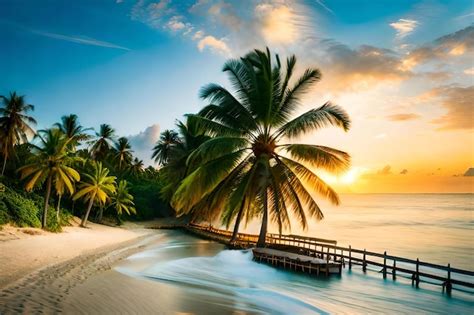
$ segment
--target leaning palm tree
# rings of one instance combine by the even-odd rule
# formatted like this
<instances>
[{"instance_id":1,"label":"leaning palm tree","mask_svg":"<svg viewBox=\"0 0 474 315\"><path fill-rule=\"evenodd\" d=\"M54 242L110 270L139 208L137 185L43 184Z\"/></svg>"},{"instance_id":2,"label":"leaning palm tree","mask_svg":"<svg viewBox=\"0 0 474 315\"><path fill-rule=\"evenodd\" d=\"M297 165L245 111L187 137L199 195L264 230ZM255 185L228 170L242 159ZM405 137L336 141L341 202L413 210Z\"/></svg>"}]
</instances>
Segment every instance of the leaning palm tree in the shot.
<instances>
[{"instance_id":1,"label":"leaning palm tree","mask_svg":"<svg viewBox=\"0 0 474 315\"><path fill-rule=\"evenodd\" d=\"M36 120L27 114L29 112L34 110L34 106L26 103L24 96L17 95L16 92L11 92L9 96L0 96L0 100L2 101L2 106L0 109L0 149L3 156L3 163L1 175L4 174L5 169L8 158L14 153L15 146L19 144L28 142L28 135L32 136L35 133L31 126L36 124Z\"/></svg>"},{"instance_id":2,"label":"leaning palm tree","mask_svg":"<svg viewBox=\"0 0 474 315\"><path fill-rule=\"evenodd\" d=\"M191 154L186 164L195 170L183 180L173 197L172 204L181 213L196 211L222 213L223 222L228 225L235 220L233 240L243 219L249 220L257 216L262 218L258 246L264 246L269 218L277 224L281 233L284 228L291 228L289 216L291 211L304 229L307 225L307 216L314 217L319 220L323 218L323 214L313 196L316 192L336 204L340 203L337 193L309 168L320 168L330 171L343 171L348 169L351 157L346 153L329 147L311 144L293 144L291 140L329 125L340 127L346 131L350 128L350 119L342 108L329 102L308 111L292 119L301 103L301 98L321 77L320 70L310 67L297 80L292 80L296 62L295 56L288 58L283 71L278 54L273 60L268 48L266 52L255 50L239 60L229 60L224 66L223 71L229 74L234 93L216 84L210 84L202 88L200 96L212 104L204 107L197 115L187 115L189 119L214 136Z\"/></svg>"},{"instance_id":3,"label":"leaning palm tree","mask_svg":"<svg viewBox=\"0 0 474 315\"><path fill-rule=\"evenodd\" d=\"M96 137L91 143L92 145L90 150L93 158L96 160L100 160L104 158L110 150L113 145L113 141L115 137L115 131L110 125L106 124L101 124L99 132L96 133Z\"/></svg>"},{"instance_id":4,"label":"leaning palm tree","mask_svg":"<svg viewBox=\"0 0 474 315\"><path fill-rule=\"evenodd\" d=\"M152 158L157 163L160 165L164 165L168 163L174 147L175 147L182 142L177 132L173 130L164 130L160 135L160 137L153 149Z\"/></svg>"},{"instance_id":5,"label":"leaning palm tree","mask_svg":"<svg viewBox=\"0 0 474 315\"><path fill-rule=\"evenodd\" d=\"M111 197L111 201L110 206L114 208L119 218L125 211L128 215L132 214L136 214L136 210L134 206L133 197L128 190L128 184L126 180L121 180L118 185L115 193Z\"/></svg>"},{"instance_id":6,"label":"leaning palm tree","mask_svg":"<svg viewBox=\"0 0 474 315\"><path fill-rule=\"evenodd\" d=\"M94 162L92 172L83 175L85 179L80 183L79 189L73 197L73 200L77 200L81 198L88 202L87 209L81 223L81 227L86 227L87 221L91 210L94 203L98 204L102 208L105 204L116 191L115 184L116 176L109 176L109 171L107 168L103 167L101 162Z\"/></svg>"},{"instance_id":7,"label":"leaning palm tree","mask_svg":"<svg viewBox=\"0 0 474 315\"><path fill-rule=\"evenodd\" d=\"M71 195L75 192L74 183L80 180L80 175L72 166L78 159L71 154L69 149L70 139L66 138L64 134L58 129L54 129L42 130L38 132L39 145L31 144L33 156L31 161L26 165L20 168L21 175L21 179L26 180L25 189L30 192L36 185L42 185L46 180L46 186L45 201L42 219L42 228L45 228L47 224L47 216L49 205L49 201L53 184L58 196L62 196L66 189Z\"/></svg>"},{"instance_id":8,"label":"leaning palm tree","mask_svg":"<svg viewBox=\"0 0 474 315\"><path fill-rule=\"evenodd\" d=\"M120 169L121 171L124 164L128 164L132 161L133 155L132 157L133 150L131 149L131 145L129 141L126 137L120 137L114 146L114 158L118 161L119 171Z\"/></svg>"},{"instance_id":9,"label":"leaning palm tree","mask_svg":"<svg viewBox=\"0 0 474 315\"><path fill-rule=\"evenodd\" d=\"M54 126L60 129L66 136L68 138L72 139L71 146L74 148L82 142L90 139L90 135L86 132L92 128L85 128L79 123L78 116L74 114L69 114L71 115L61 116L61 123L56 123Z\"/></svg>"}]
</instances>

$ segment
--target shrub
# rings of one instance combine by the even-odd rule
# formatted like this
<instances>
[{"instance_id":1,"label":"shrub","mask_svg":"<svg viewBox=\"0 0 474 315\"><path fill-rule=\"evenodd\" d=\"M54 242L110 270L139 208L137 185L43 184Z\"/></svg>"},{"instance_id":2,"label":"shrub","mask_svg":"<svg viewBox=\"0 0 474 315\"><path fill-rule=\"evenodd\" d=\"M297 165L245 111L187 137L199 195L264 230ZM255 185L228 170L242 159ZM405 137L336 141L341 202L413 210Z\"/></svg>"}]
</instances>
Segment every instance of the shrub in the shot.
<instances>
[{"instance_id":1,"label":"shrub","mask_svg":"<svg viewBox=\"0 0 474 315\"><path fill-rule=\"evenodd\" d=\"M8 212L11 217L13 222L17 225L21 227L41 227L41 223L39 218L40 214L40 210L32 200L26 198L10 189L7 188L3 194L3 201L8 209Z\"/></svg>"},{"instance_id":2,"label":"shrub","mask_svg":"<svg viewBox=\"0 0 474 315\"><path fill-rule=\"evenodd\" d=\"M12 219L9 213L8 207L6 205L3 201L0 201L0 225L6 224L12 221Z\"/></svg>"}]
</instances>

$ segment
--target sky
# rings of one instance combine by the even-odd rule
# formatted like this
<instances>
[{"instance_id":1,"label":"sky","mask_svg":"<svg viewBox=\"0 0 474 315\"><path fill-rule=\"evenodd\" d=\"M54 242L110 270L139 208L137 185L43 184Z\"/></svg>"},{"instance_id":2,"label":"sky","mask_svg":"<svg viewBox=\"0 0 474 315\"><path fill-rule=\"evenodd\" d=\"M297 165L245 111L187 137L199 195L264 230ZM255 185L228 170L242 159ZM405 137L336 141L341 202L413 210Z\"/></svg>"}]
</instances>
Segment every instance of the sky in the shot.
<instances>
[{"instance_id":1,"label":"sky","mask_svg":"<svg viewBox=\"0 0 474 315\"><path fill-rule=\"evenodd\" d=\"M253 49L269 47L283 58L292 54L298 57L297 70L301 73L307 67L318 67L324 76L303 100L299 113L319 106L329 100L345 108L351 116L352 128L348 133L332 128L303 136L301 142L334 146L352 154L352 167L347 173L338 175L320 174L341 192L367 193L428 192L474 192L474 149L474 8L471 0L431 1L397 0L290 0L261 1L199 0L100 0L67 1L51 0L0 0L0 94L17 91L36 107L34 114L39 123L37 128L46 128L59 120L63 114L77 113L83 126L98 128L101 123L110 123L120 136L128 136L137 155L150 164L150 151L160 132L173 126L184 114L196 112L205 104L198 97L199 88L210 82L230 86L221 69L226 59L239 57Z\"/></svg>"}]
</instances>

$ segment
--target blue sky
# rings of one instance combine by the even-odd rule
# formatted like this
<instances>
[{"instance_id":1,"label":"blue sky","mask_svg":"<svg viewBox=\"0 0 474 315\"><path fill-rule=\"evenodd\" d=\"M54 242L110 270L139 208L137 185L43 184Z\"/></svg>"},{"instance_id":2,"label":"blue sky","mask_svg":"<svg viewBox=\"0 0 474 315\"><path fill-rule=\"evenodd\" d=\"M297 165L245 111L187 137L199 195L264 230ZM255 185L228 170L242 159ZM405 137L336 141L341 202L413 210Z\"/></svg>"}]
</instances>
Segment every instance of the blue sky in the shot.
<instances>
[{"instance_id":1,"label":"blue sky","mask_svg":"<svg viewBox=\"0 0 474 315\"><path fill-rule=\"evenodd\" d=\"M178 1L168 0L111 0L59 1L0 0L0 95L15 90L27 96L28 101L36 106L35 115L41 128L51 125L64 114L77 113L84 125L95 127L104 122L112 124L120 135L136 135L142 132L136 145L144 159L159 130L173 127L174 121L185 113L197 111L203 104L197 97L199 88L209 82L227 83L220 70L225 59L240 56L252 49L268 46L282 55L297 54L301 66L316 66L322 69L324 78L317 90L309 96L302 110L320 103L326 98L345 103L355 122L351 138L324 132L320 138L339 142L355 152L355 160L361 169L381 169L387 165L405 170L410 162L390 158L389 152L374 152L379 162L358 154L356 143L365 143L368 136L375 141L405 141L413 145L407 135L416 131L431 130L418 141L426 141L424 137L440 137L449 144L452 137L472 137L472 126L461 117L472 115L472 110L440 95L465 98L455 93L472 93L473 66L472 62L474 9L471 0L436 1L388 0L292 0L259 1L199 0ZM459 147L453 147L456 153L467 157L445 172L451 176L474 163L473 153ZM402 123L407 134L398 132ZM148 142L142 149L140 141ZM417 160L424 158L421 151Z\"/></svg>"}]
</instances>

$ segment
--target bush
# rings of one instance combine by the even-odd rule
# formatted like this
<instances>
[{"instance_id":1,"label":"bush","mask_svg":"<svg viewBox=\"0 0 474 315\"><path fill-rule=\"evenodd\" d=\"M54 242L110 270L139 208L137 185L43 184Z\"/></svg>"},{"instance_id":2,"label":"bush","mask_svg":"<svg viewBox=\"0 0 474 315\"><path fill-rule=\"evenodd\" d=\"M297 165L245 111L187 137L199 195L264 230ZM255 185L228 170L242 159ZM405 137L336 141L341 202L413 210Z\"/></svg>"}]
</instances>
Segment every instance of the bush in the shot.
<instances>
[{"instance_id":1,"label":"bush","mask_svg":"<svg viewBox=\"0 0 474 315\"><path fill-rule=\"evenodd\" d=\"M8 207L6 205L3 201L0 201L0 225L6 224L12 221L12 219L9 213Z\"/></svg>"},{"instance_id":2,"label":"bush","mask_svg":"<svg viewBox=\"0 0 474 315\"><path fill-rule=\"evenodd\" d=\"M10 189L7 188L2 197L3 201L7 207L10 215L15 224L21 227L41 227L41 223L39 218L40 214L40 210L33 201L24 197Z\"/></svg>"}]
</instances>

